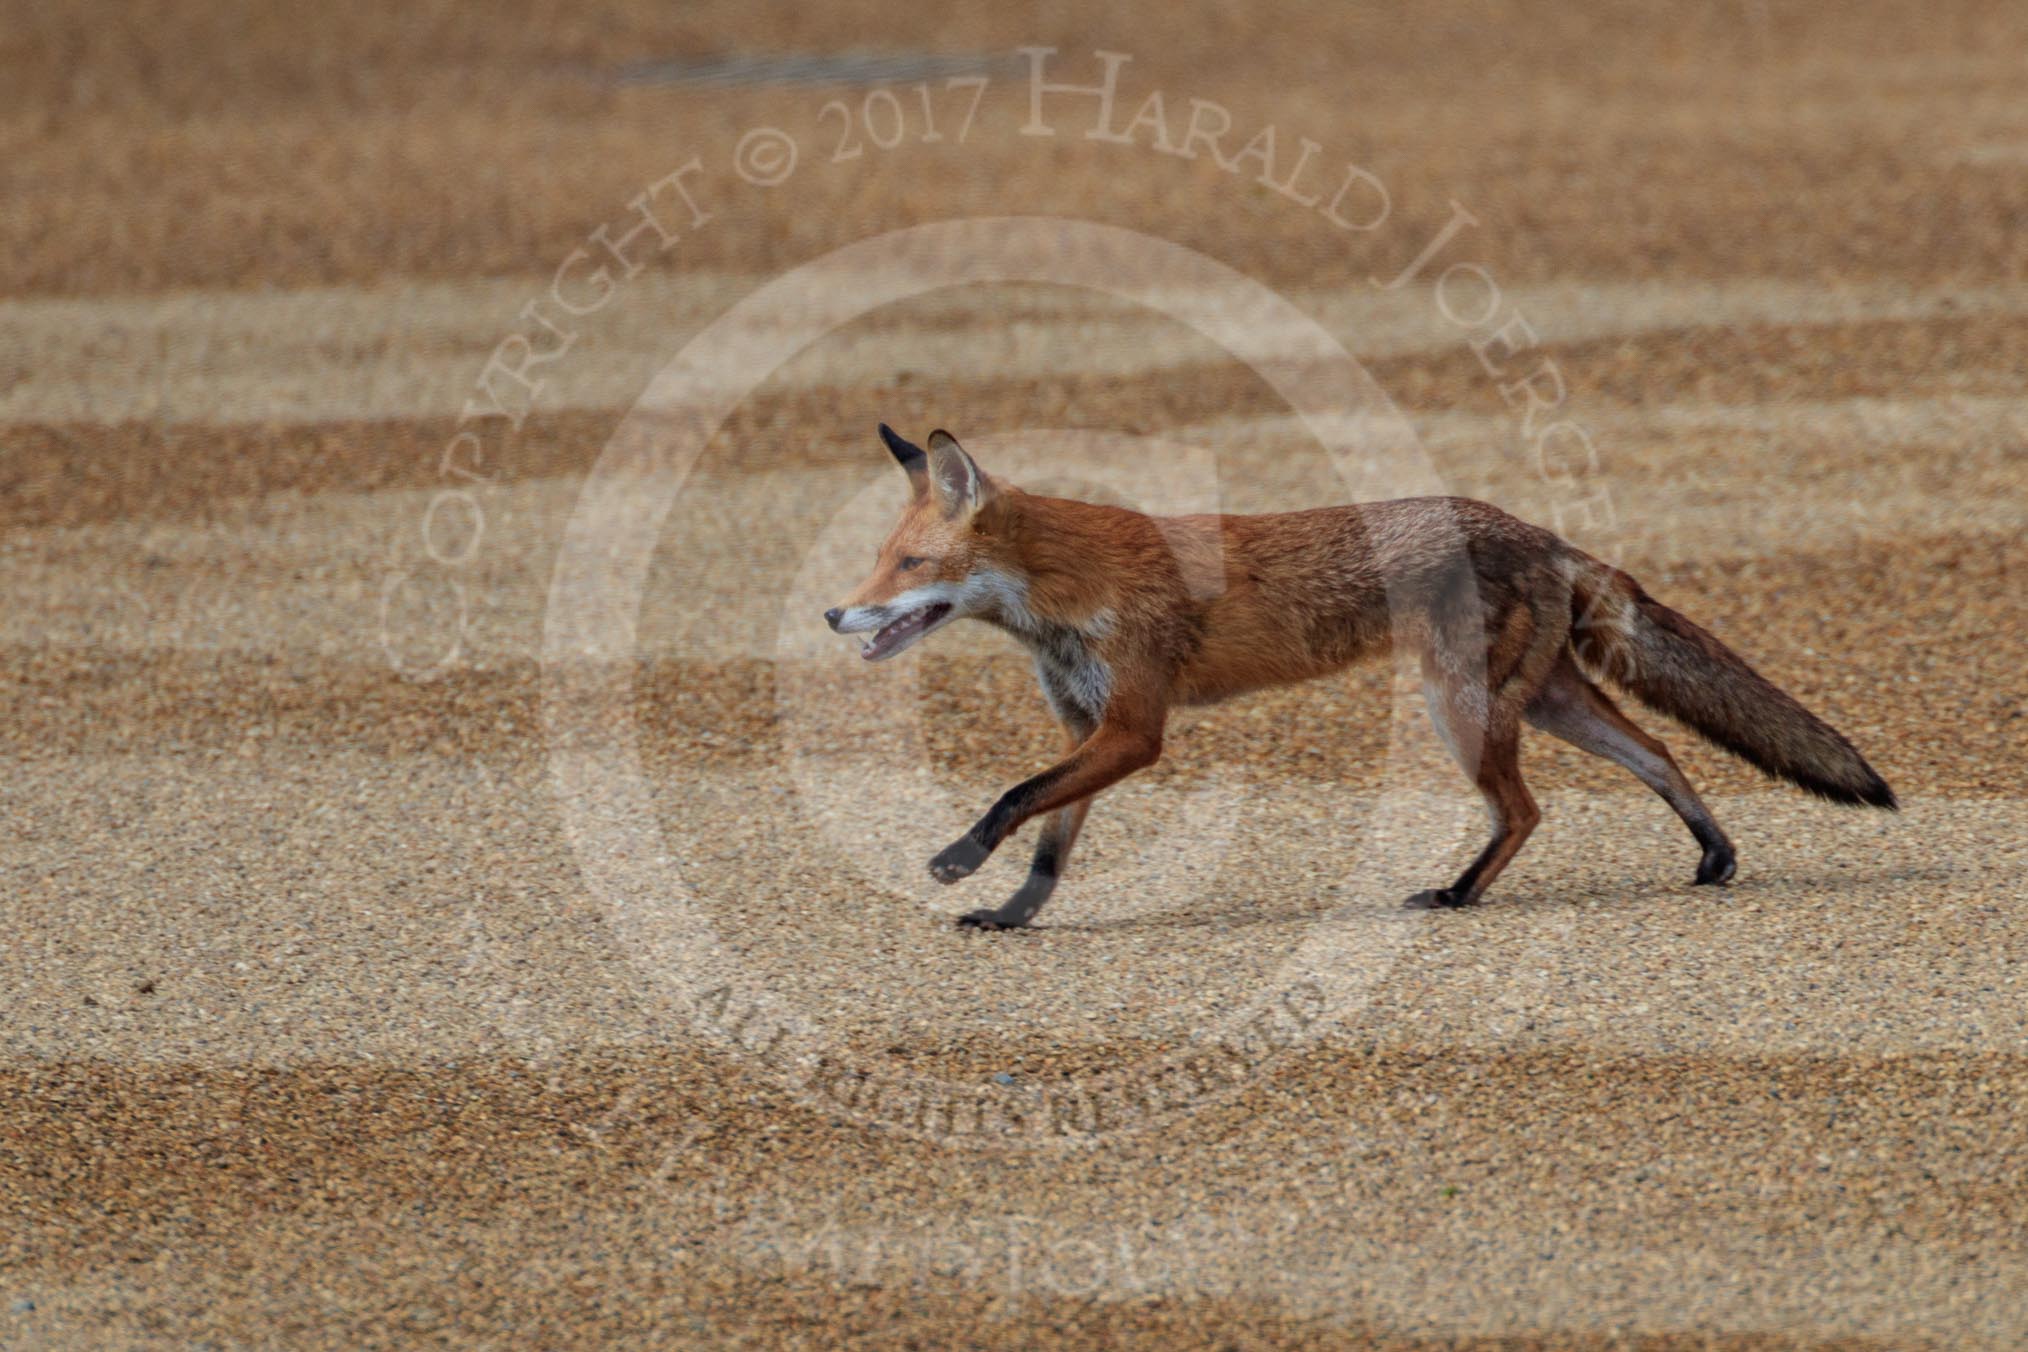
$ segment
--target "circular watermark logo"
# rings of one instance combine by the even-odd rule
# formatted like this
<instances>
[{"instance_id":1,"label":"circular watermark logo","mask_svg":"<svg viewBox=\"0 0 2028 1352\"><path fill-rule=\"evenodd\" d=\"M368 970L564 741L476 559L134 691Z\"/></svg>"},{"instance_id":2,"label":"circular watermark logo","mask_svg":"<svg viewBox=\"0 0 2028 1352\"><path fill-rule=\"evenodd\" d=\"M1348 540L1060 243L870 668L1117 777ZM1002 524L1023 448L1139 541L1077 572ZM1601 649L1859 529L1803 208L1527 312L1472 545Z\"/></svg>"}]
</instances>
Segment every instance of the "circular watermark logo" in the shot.
<instances>
[{"instance_id":1,"label":"circular watermark logo","mask_svg":"<svg viewBox=\"0 0 2028 1352\"><path fill-rule=\"evenodd\" d=\"M1342 588L1371 588L1386 618L1378 633L1302 636L1304 641L1397 656L1395 697L1371 715L1388 726L1381 767L1329 825L1346 884L1283 953L1271 979L1210 997L1175 1044L1040 1084L1004 1074L962 1078L868 1063L814 1002L725 933L688 865L714 826L664 811L644 747L641 610L657 558L686 548L664 528L695 477L712 437L765 380L869 312L957 288L1022 284L1079 289L1159 315L1208 341L1270 388L1332 469L1339 503L1427 494L1440 486L1409 425L1342 343L1288 299L1199 252L1125 228L1063 218L999 217L928 224L851 244L770 281L697 334L663 367L605 447L582 490L554 567L544 635L545 711L553 786L584 877L652 985L699 1028L757 1062L827 1110L960 1145L1048 1147L1144 1128L1227 1095L1358 1007L1416 928L1380 846L1412 835L1419 794L1403 738L1422 713L1417 653L1427 598L1395 591L1416 582L1369 564L1396 519L1345 513ZM741 579L742 608L775 614L774 743L793 792L744 805L774 840L793 839L798 871L828 870L860 897L907 901L944 923L983 900L938 888L921 862L993 801L939 773L915 701L892 695L840 733L841 682L906 682L914 659L873 667L823 626L822 609L852 586L902 500L899 474L869 435L866 484L806 541L789 575ZM1180 441L998 426L967 443L985 471L1012 484L1053 485L1190 526L1175 538L1188 609L1210 625L1258 560L1223 557L1217 457ZM1105 887L1151 913L1186 903L1218 876L1249 815L1269 812L1237 774L1215 771L1137 804L1138 848L1114 862ZM1433 558L1463 557L1460 526L1439 501L1418 518L1419 549ZM808 924L873 928L897 924L895 906L863 899L850 917L813 913ZM960 935L935 946L913 926L911 963L968 961ZM796 907L794 879L749 875L752 885ZM1074 859L1056 912L1076 905Z\"/></svg>"}]
</instances>

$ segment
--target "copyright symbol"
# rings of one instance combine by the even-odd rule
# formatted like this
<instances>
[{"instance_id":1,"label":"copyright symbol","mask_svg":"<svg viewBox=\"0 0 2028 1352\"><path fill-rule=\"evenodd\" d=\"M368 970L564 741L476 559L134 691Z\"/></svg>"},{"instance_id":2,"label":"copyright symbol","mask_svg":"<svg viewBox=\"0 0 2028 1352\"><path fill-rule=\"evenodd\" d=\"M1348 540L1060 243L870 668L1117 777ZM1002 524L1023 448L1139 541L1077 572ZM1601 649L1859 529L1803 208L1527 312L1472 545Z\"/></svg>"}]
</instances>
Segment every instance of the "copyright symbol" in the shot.
<instances>
[{"instance_id":1,"label":"copyright symbol","mask_svg":"<svg viewBox=\"0 0 2028 1352\"><path fill-rule=\"evenodd\" d=\"M757 127L745 133L736 146L734 160L735 171L746 181L756 186L771 187L782 183L793 173L797 160L797 144L787 133L772 127Z\"/></svg>"}]
</instances>

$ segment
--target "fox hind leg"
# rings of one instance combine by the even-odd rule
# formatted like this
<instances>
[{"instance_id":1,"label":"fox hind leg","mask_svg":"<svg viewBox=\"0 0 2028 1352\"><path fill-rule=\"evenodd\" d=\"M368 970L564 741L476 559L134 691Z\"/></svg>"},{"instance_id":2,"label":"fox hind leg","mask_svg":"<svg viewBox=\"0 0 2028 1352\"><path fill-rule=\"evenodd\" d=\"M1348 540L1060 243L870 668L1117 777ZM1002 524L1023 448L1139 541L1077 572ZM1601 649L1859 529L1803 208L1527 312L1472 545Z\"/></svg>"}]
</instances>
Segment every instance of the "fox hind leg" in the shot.
<instances>
[{"instance_id":1,"label":"fox hind leg","mask_svg":"<svg viewBox=\"0 0 2028 1352\"><path fill-rule=\"evenodd\" d=\"M1493 837L1451 887L1416 893L1404 903L1411 909L1453 908L1474 905L1521 849L1540 820L1540 812L1522 777L1519 756L1520 713L1552 668L1567 639L1567 603L1552 604L1524 595L1525 589L1495 587L1489 580L1462 573L1439 607L1439 618L1422 653L1423 692L1432 722L1448 750L1477 786L1492 819Z\"/></svg>"},{"instance_id":2,"label":"fox hind leg","mask_svg":"<svg viewBox=\"0 0 2028 1352\"><path fill-rule=\"evenodd\" d=\"M1517 721L1495 701L1487 713L1474 715L1454 690L1436 681L1425 681L1425 691L1434 723L1453 755L1473 777L1493 819L1493 838L1450 887L1416 893L1403 904L1410 909L1441 909L1461 907L1475 903L1525 843L1540 819L1540 812L1520 773Z\"/></svg>"},{"instance_id":3,"label":"fox hind leg","mask_svg":"<svg viewBox=\"0 0 2028 1352\"><path fill-rule=\"evenodd\" d=\"M1734 849L1708 809L1679 769L1665 745L1630 721L1601 690L1581 673L1568 651L1562 655L1523 715L1533 727L1624 767L1665 800L1687 826L1703 852L1694 880L1698 884L1723 884L1733 876L1737 864Z\"/></svg>"}]
</instances>

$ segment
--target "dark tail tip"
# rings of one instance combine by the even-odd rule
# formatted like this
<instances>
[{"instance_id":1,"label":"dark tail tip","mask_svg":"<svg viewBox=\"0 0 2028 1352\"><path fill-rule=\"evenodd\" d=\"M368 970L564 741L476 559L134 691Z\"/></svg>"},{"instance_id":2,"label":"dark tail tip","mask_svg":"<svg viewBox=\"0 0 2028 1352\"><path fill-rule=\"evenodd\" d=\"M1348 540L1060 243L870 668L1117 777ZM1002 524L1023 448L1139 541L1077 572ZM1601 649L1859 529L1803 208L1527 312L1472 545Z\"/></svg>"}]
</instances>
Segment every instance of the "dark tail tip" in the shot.
<instances>
[{"instance_id":1,"label":"dark tail tip","mask_svg":"<svg viewBox=\"0 0 2028 1352\"><path fill-rule=\"evenodd\" d=\"M1857 787L1844 783L1835 783L1813 778L1798 778L1796 782L1806 790L1829 801L1852 806L1865 806L1890 811L1898 811L1900 806L1894 790L1876 773L1866 766L1866 781Z\"/></svg>"}]
</instances>

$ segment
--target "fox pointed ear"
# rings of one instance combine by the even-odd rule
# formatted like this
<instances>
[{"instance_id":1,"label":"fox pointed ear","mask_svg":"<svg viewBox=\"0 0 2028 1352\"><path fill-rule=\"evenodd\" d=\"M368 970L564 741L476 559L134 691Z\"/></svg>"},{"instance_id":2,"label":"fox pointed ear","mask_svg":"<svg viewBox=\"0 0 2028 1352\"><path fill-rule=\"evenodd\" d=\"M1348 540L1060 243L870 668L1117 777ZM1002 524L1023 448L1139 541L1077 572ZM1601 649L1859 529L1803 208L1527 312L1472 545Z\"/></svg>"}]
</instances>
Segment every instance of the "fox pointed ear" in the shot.
<instances>
[{"instance_id":1,"label":"fox pointed ear","mask_svg":"<svg viewBox=\"0 0 2028 1352\"><path fill-rule=\"evenodd\" d=\"M925 451L902 437L883 422L878 429L883 443L905 471L917 496L921 496L928 488L929 457Z\"/></svg>"},{"instance_id":2,"label":"fox pointed ear","mask_svg":"<svg viewBox=\"0 0 2028 1352\"><path fill-rule=\"evenodd\" d=\"M974 514L989 500L992 490L990 482L978 466L947 431L938 428L928 438L929 472L932 489L946 516L952 518Z\"/></svg>"}]
</instances>

